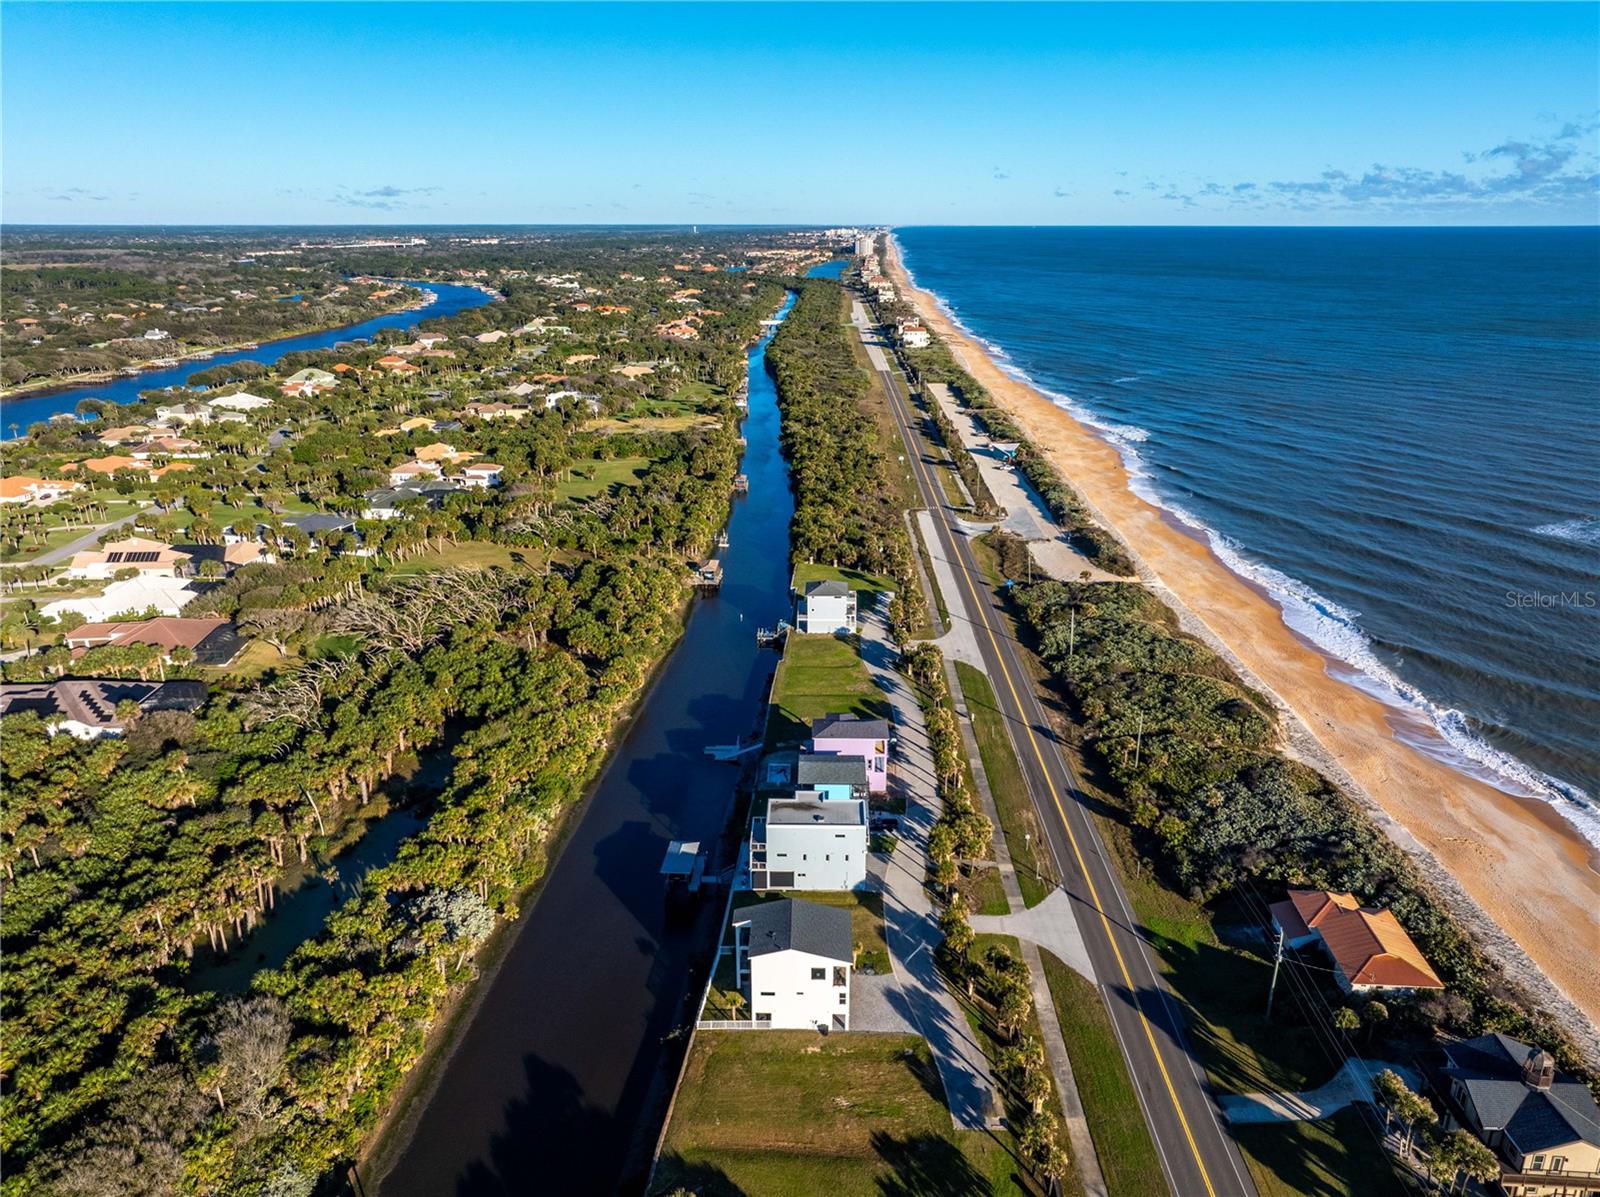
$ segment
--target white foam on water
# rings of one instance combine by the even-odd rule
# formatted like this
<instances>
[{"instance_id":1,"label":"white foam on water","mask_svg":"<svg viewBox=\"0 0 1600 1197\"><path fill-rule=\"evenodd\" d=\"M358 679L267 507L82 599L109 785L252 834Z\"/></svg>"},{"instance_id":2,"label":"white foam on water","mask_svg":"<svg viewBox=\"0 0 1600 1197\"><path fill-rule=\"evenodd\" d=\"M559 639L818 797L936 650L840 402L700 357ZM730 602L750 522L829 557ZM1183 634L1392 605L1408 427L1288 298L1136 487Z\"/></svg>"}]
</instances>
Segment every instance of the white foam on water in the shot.
<instances>
[{"instance_id":1,"label":"white foam on water","mask_svg":"<svg viewBox=\"0 0 1600 1197\"><path fill-rule=\"evenodd\" d=\"M1588 545L1600 545L1600 516L1585 516L1538 526L1531 529L1535 534Z\"/></svg>"},{"instance_id":2,"label":"white foam on water","mask_svg":"<svg viewBox=\"0 0 1600 1197\"><path fill-rule=\"evenodd\" d=\"M1511 794L1548 802L1592 844L1600 848L1600 809L1593 796L1577 786L1547 774L1495 746L1473 728L1465 712L1438 704L1379 659L1369 635L1358 625L1359 614L1327 598L1307 584L1251 557L1244 547L1161 493L1139 448L1151 435L1148 429L1108 421L1071 396L1046 388L1015 364L1007 352L964 325L944 298L922 287L954 325L980 344L1003 372L1039 392L1098 433L1119 451L1133 492L1203 534L1215 555L1234 573L1266 591L1279 608L1285 624L1328 655L1350 667L1349 682L1398 711L1424 721L1434 734L1398 736L1405 742L1453 768ZM1586 543L1600 543L1600 517L1587 517L1533 529L1538 533Z\"/></svg>"}]
</instances>

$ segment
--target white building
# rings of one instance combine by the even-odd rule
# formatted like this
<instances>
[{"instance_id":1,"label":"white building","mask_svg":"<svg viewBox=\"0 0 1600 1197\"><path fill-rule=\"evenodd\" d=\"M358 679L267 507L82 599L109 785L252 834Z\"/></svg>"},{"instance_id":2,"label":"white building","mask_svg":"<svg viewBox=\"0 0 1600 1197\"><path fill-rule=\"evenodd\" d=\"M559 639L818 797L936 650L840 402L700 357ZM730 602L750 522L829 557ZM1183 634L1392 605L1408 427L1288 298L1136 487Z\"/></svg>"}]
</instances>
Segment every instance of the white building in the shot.
<instances>
[{"instance_id":1,"label":"white building","mask_svg":"<svg viewBox=\"0 0 1600 1197\"><path fill-rule=\"evenodd\" d=\"M843 581L830 580L807 583L798 602L796 625L797 631L803 634L823 634L852 633L856 632L857 604L855 592Z\"/></svg>"},{"instance_id":2,"label":"white building","mask_svg":"<svg viewBox=\"0 0 1600 1197\"><path fill-rule=\"evenodd\" d=\"M792 797L769 799L766 816L752 819L750 850L751 888L756 889L835 891L858 889L866 884L868 818L864 800L830 798L817 791L797 790Z\"/></svg>"},{"instance_id":3,"label":"white building","mask_svg":"<svg viewBox=\"0 0 1600 1197\"><path fill-rule=\"evenodd\" d=\"M789 898L734 910L733 917L737 979L748 995L752 1019L761 1028L849 1030L850 980L853 958L850 912L844 909Z\"/></svg>"},{"instance_id":4,"label":"white building","mask_svg":"<svg viewBox=\"0 0 1600 1197\"><path fill-rule=\"evenodd\" d=\"M159 615L178 616L184 605L200 593L187 580L170 577L141 577L110 583L102 595L60 600L43 605L40 609L42 615L59 618L63 613L74 612L82 614L87 622L106 622L123 613L153 610Z\"/></svg>"},{"instance_id":5,"label":"white building","mask_svg":"<svg viewBox=\"0 0 1600 1197\"><path fill-rule=\"evenodd\" d=\"M216 408L223 408L241 412L262 409L272 405L273 401L269 398L242 391L237 393L216 398L208 401L209 406Z\"/></svg>"}]
</instances>

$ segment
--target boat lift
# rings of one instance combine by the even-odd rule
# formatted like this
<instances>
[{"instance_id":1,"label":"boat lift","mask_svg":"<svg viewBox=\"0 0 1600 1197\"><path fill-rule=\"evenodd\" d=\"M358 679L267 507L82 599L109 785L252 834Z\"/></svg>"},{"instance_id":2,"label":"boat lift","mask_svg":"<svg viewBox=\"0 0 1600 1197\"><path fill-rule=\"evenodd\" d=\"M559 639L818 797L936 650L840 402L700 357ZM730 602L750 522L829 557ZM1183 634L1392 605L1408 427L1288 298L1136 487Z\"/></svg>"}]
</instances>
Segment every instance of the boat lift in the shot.
<instances>
[{"instance_id":1,"label":"boat lift","mask_svg":"<svg viewBox=\"0 0 1600 1197\"><path fill-rule=\"evenodd\" d=\"M756 639L758 647L780 649L792 628L788 620L781 620L775 628L758 628L756 632Z\"/></svg>"},{"instance_id":2,"label":"boat lift","mask_svg":"<svg viewBox=\"0 0 1600 1197\"><path fill-rule=\"evenodd\" d=\"M706 865L706 856L699 841L681 841L675 840L670 842L659 872L666 879L669 892L679 892L692 895L698 892L704 880Z\"/></svg>"}]
</instances>

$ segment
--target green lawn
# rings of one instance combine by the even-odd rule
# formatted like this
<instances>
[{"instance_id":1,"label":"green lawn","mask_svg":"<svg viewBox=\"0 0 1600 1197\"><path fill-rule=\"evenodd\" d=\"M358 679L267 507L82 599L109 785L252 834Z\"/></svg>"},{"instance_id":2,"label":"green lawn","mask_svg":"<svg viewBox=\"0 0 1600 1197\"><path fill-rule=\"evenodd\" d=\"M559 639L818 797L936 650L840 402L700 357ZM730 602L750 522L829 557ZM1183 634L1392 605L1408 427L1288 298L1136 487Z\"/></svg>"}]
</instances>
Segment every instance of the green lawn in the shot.
<instances>
[{"instance_id":1,"label":"green lawn","mask_svg":"<svg viewBox=\"0 0 1600 1197\"><path fill-rule=\"evenodd\" d=\"M1043 900L1057 884L1053 865L1041 833L1038 817L987 676L965 662L956 662L956 669L990 787L1026 905L1030 907Z\"/></svg>"},{"instance_id":2,"label":"green lawn","mask_svg":"<svg viewBox=\"0 0 1600 1197\"><path fill-rule=\"evenodd\" d=\"M872 596L878 593L895 591L898 587L892 578L854 569L837 567L823 564L799 563L794 566L793 585L796 590L802 590L808 583L816 581L843 581L858 593L858 608L863 609L875 600Z\"/></svg>"},{"instance_id":3,"label":"green lawn","mask_svg":"<svg viewBox=\"0 0 1600 1197\"><path fill-rule=\"evenodd\" d=\"M566 499L587 499L611 492L618 487L630 487L639 485L651 463L651 458L635 456L604 459L591 458L576 462L568 468L564 477L557 485L557 494Z\"/></svg>"},{"instance_id":4,"label":"green lawn","mask_svg":"<svg viewBox=\"0 0 1600 1197\"><path fill-rule=\"evenodd\" d=\"M881 1197L885 1195L1021 1195L1035 1192L1021 1177L1005 1132L953 1131L936 1068L921 1037L909 1035L823 1035L805 1031L723 1032L699 1032L688 1060L651 1192L665 1194L682 1185L702 1197L815 1197Z\"/></svg>"},{"instance_id":5,"label":"green lawn","mask_svg":"<svg viewBox=\"0 0 1600 1197\"><path fill-rule=\"evenodd\" d=\"M793 634L787 638L785 652L774 679L766 733L767 747L798 743L808 738L811 720L830 713L854 713L863 717L884 717L889 707L881 692L872 683L853 639Z\"/></svg>"},{"instance_id":6,"label":"green lawn","mask_svg":"<svg viewBox=\"0 0 1600 1197\"><path fill-rule=\"evenodd\" d=\"M1157 1153L1113 1028L1098 990L1050 953L1041 950L1041 957L1086 1119L1110 1197L1142 1197L1166 1192L1166 1185Z\"/></svg>"}]
</instances>

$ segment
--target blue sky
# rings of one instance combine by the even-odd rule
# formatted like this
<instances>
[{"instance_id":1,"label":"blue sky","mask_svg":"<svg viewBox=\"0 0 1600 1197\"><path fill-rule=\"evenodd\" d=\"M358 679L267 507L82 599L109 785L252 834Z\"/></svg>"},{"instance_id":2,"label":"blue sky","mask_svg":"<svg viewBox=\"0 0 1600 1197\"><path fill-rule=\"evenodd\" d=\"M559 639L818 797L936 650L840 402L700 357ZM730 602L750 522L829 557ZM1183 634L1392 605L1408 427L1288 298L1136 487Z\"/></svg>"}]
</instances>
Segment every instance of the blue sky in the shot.
<instances>
[{"instance_id":1,"label":"blue sky","mask_svg":"<svg viewBox=\"0 0 1600 1197\"><path fill-rule=\"evenodd\" d=\"M4 220L75 223L622 223L1167 224L1596 223L1600 7L1591 4L921 6L378 4L41 4L6 1L0 9Z\"/></svg>"}]
</instances>

